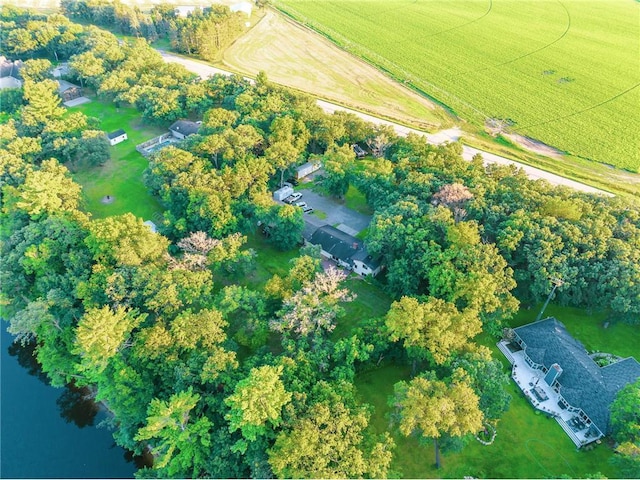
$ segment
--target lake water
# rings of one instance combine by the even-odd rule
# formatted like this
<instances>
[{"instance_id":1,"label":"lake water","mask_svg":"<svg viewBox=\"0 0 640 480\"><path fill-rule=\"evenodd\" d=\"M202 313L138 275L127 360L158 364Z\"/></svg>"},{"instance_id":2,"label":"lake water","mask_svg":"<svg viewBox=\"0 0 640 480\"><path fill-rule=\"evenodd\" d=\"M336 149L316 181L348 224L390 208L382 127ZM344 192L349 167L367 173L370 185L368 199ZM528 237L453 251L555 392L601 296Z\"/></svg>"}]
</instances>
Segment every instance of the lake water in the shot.
<instances>
[{"instance_id":1,"label":"lake water","mask_svg":"<svg viewBox=\"0 0 640 480\"><path fill-rule=\"evenodd\" d=\"M32 356L32 349L12 343L12 336L6 332L7 322L0 320L1 339L0 420L0 478L132 478L137 467L130 453L116 445L108 428L96 428L108 415L94 403L83 398L82 392L68 388L62 389L53 388L46 382Z\"/></svg>"}]
</instances>

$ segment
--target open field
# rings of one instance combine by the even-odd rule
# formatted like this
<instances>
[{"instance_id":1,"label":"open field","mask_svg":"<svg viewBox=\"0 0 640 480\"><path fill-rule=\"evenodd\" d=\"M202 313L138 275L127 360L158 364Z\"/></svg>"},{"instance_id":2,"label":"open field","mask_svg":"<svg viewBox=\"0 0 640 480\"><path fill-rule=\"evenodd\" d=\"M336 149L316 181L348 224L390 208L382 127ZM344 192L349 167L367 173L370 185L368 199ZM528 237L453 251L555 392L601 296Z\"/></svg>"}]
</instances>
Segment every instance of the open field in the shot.
<instances>
[{"instance_id":1,"label":"open field","mask_svg":"<svg viewBox=\"0 0 640 480\"><path fill-rule=\"evenodd\" d=\"M149 194L142 181L142 172L148 167L148 160L136 151L135 145L167 131L163 128L148 125L143 123L136 109L121 107L117 110L113 103L93 100L92 102L69 109L100 119L100 128L108 133L123 128L129 136L127 140L111 148L111 158L102 166L80 169L73 173L74 180L82 186L84 209L92 214L95 219L129 212L146 220L151 220L156 212L161 212L162 208L156 198ZM101 204L101 199L108 194L116 199L110 204Z\"/></svg>"},{"instance_id":2,"label":"open field","mask_svg":"<svg viewBox=\"0 0 640 480\"><path fill-rule=\"evenodd\" d=\"M589 2L584 0L552 1L467 0L418 2L409 0L336 0L321 2L302 0L278 0L275 5L303 23L317 30L347 50L386 70L396 77L446 104L462 117L481 127L487 118L511 119L514 131L537 139L574 155L638 172L640 168L640 117L637 113L640 95L638 3L627 0Z\"/></svg>"},{"instance_id":3,"label":"open field","mask_svg":"<svg viewBox=\"0 0 640 480\"><path fill-rule=\"evenodd\" d=\"M264 18L225 52L223 62L225 66L235 71L254 76L260 71L265 71L269 79L281 84L302 90L344 105L367 111L374 111L379 115L428 128L441 127L452 123L444 111L416 93L400 85L368 64L338 48L329 42L318 42L318 36L268 9Z\"/></svg>"}]
</instances>

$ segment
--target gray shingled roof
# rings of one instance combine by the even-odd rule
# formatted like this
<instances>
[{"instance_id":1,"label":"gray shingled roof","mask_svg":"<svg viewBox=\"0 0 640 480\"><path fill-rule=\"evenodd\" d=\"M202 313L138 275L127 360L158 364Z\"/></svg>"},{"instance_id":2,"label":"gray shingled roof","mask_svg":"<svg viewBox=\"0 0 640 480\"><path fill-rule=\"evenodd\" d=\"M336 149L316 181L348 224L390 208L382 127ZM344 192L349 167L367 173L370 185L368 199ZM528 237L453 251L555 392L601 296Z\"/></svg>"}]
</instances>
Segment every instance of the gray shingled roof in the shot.
<instances>
[{"instance_id":1,"label":"gray shingled roof","mask_svg":"<svg viewBox=\"0 0 640 480\"><path fill-rule=\"evenodd\" d=\"M365 246L363 249L356 252L352 257L353 260L359 260L366 265L372 270L376 270L381 264L379 260L374 258L370 255Z\"/></svg>"},{"instance_id":2,"label":"gray shingled roof","mask_svg":"<svg viewBox=\"0 0 640 480\"><path fill-rule=\"evenodd\" d=\"M184 120L179 120L173 123L169 128L169 130L178 132L186 136L197 133L200 127L200 124L195 122Z\"/></svg>"},{"instance_id":3,"label":"gray shingled roof","mask_svg":"<svg viewBox=\"0 0 640 480\"><path fill-rule=\"evenodd\" d=\"M113 132L107 134L107 136L109 139L113 139L118 137L126 133L125 131L126 130L120 129Z\"/></svg>"},{"instance_id":4,"label":"gray shingled roof","mask_svg":"<svg viewBox=\"0 0 640 480\"><path fill-rule=\"evenodd\" d=\"M350 235L330 225L324 225L316 230L309 239L310 243L317 245L321 245L322 249L337 258L347 263L351 263L351 259L358 249L362 248L362 242Z\"/></svg>"},{"instance_id":5,"label":"gray shingled roof","mask_svg":"<svg viewBox=\"0 0 640 480\"><path fill-rule=\"evenodd\" d=\"M514 330L525 343L527 355L535 362L549 368L556 362L564 371L557 380L561 386L560 392L571 405L582 409L603 432L609 432L609 409L618 391L626 385L640 378L640 364L632 357L603 368L599 367L589 356L584 346L570 335L563 324L553 317L519 327Z\"/></svg>"}]
</instances>

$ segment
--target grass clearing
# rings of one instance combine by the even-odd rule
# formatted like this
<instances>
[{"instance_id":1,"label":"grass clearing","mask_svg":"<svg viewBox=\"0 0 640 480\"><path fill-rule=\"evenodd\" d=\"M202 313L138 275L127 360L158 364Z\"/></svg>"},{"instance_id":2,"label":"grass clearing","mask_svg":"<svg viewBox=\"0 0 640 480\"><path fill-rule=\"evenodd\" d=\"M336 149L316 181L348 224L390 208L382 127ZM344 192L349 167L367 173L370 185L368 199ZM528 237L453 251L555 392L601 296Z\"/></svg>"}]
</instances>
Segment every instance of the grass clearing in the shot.
<instances>
[{"instance_id":1,"label":"grass clearing","mask_svg":"<svg viewBox=\"0 0 640 480\"><path fill-rule=\"evenodd\" d=\"M348 190L345 196L345 206L350 209L362 214L367 215L373 215L373 210L367 203L365 195L352 185L350 185Z\"/></svg>"},{"instance_id":2,"label":"grass clearing","mask_svg":"<svg viewBox=\"0 0 640 480\"><path fill-rule=\"evenodd\" d=\"M578 0L550 2L495 0L481 0L416 2L408 0L332 0L321 2L302 0L278 0L276 6L352 53L388 72L399 80L443 102L481 129L486 118L511 119L514 131L540 140L571 154L640 173L640 118L636 112L640 99L640 73L637 54L638 36L638 3L625 0L594 2Z\"/></svg>"},{"instance_id":3,"label":"grass clearing","mask_svg":"<svg viewBox=\"0 0 640 480\"><path fill-rule=\"evenodd\" d=\"M253 289L262 289L264 285L272 276L276 274L282 277L286 276L291 266L289 261L300 255L298 249L289 250L284 252L275 248L269 244L264 236L257 232L253 234L246 234L247 238L246 248L252 248L257 252L256 267L254 271L247 275L241 284Z\"/></svg>"},{"instance_id":4,"label":"grass clearing","mask_svg":"<svg viewBox=\"0 0 640 480\"><path fill-rule=\"evenodd\" d=\"M461 478L466 475L481 478L556 478L565 475L578 479L599 472L612 479L621 475L609 461L614 452L603 443L590 451L578 450L554 420L536 412L512 381L506 387L512 396L511 408L498 423L498 433L494 444L485 446L472 439L461 452L442 452L442 469L436 471L433 444L428 440L424 445L413 438L406 438L393 433L396 444L390 475L405 478ZM549 305L545 316L555 316L567 326L568 330L590 350L606 351L623 356L640 356L640 332L629 325L615 323L603 329L604 314L588 315L581 309ZM410 366L386 364L378 368L360 373L355 380L360 400L374 406L369 428L378 434L389 430L387 398L393 393L393 386L397 381L410 379ZM383 315L392 301L381 290L373 285L350 280L349 286L353 289L364 286L358 301L370 306L369 312L355 302L347 306L347 322L339 323L334 335L342 338L363 319ZM491 349L495 357L501 360L507 369L508 362L495 346L496 340L484 332L475 340ZM514 327L532 322L539 311L539 306L530 310L522 310L510 323Z\"/></svg>"},{"instance_id":5,"label":"grass clearing","mask_svg":"<svg viewBox=\"0 0 640 480\"><path fill-rule=\"evenodd\" d=\"M223 64L230 69L252 76L263 70L271 81L295 88L343 105L370 112L406 123L411 123L427 128L437 128L452 124L449 116L432 102L396 82L366 63L326 41L319 41L318 36L268 9L264 18L248 32L240 38L224 53Z\"/></svg>"},{"instance_id":6,"label":"grass clearing","mask_svg":"<svg viewBox=\"0 0 640 480\"><path fill-rule=\"evenodd\" d=\"M352 277L346 280L345 285L356 297L353 301L343 305L344 309L344 314L338 321L335 329L332 334L332 338L335 340L348 336L354 328L371 319L384 316L387 312L393 300L376 286L360 278Z\"/></svg>"},{"instance_id":7,"label":"grass clearing","mask_svg":"<svg viewBox=\"0 0 640 480\"><path fill-rule=\"evenodd\" d=\"M82 185L84 209L92 214L95 219L129 212L146 220L152 219L155 214L163 210L158 200L149 194L142 181L142 172L148 167L148 160L134 149L137 144L165 132L165 128L145 124L136 109L129 107L121 107L117 109L112 103L94 100L90 103L68 109L72 111L80 111L89 116L98 118L100 122L100 129L108 133L123 128L126 132L129 139L111 148L111 157L103 166L93 167L82 167L72 174L75 181ZM100 199L108 195L114 197L113 203L103 204Z\"/></svg>"}]
</instances>

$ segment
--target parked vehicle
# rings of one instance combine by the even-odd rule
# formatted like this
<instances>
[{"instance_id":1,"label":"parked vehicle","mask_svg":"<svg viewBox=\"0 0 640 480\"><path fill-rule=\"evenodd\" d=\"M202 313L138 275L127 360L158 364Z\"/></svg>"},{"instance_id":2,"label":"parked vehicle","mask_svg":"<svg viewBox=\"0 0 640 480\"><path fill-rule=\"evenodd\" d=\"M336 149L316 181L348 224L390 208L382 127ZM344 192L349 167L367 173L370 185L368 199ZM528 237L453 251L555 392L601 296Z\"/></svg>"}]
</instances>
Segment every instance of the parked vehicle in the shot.
<instances>
[{"instance_id":1,"label":"parked vehicle","mask_svg":"<svg viewBox=\"0 0 640 480\"><path fill-rule=\"evenodd\" d=\"M307 207L303 207L303 212L306 213L311 213L313 212L313 208L308 206Z\"/></svg>"},{"instance_id":2,"label":"parked vehicle","mask_svg":"<svg viewBox=\"0 0 640 480\"><path fill-rule=\"evenodd\" d=\"M302 201L300 202L296 202L294 205L298 207L303 208L307 207L307 206L306 202Z\"/></svg>"},{"instance_id":3,"label":"parked vehicle","mask_svg":"<svg viewBox=\"0 0 640 480\"><path fill-rule=\"evenodd\" d=\"M296 192L291 195L284 200L285 203L291 204L297 201L301 198L302 198L302 194L298 192Z\"/></svg>"}]
</instances>

